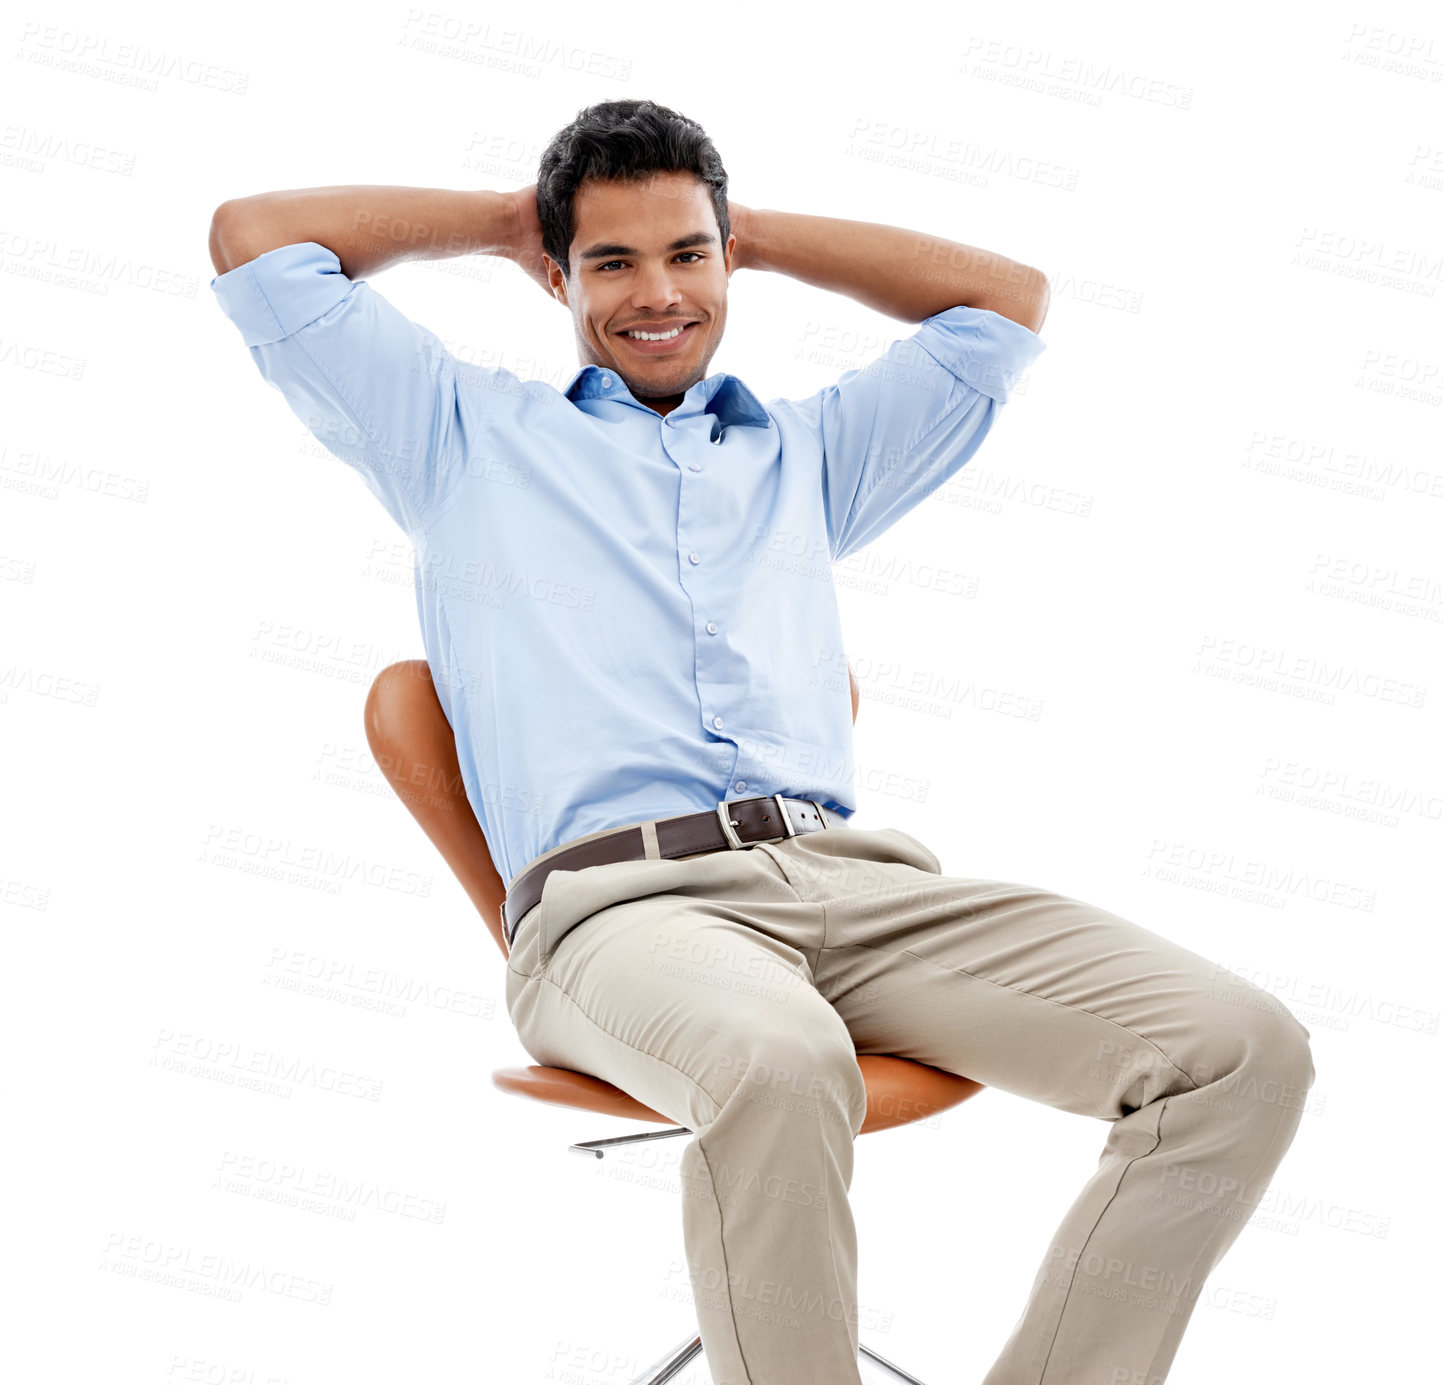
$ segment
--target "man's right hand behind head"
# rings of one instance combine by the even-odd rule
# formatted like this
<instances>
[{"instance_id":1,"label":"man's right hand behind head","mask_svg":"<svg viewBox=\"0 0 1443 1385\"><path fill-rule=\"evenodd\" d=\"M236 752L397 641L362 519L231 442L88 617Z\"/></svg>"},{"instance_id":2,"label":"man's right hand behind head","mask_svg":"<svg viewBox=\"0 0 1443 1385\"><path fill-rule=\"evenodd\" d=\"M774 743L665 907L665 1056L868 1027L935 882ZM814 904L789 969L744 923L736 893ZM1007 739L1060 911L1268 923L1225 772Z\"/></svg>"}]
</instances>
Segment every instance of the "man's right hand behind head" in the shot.
<instances>
[{"instance_id":1,"label":"man's right hand behind head","mask_svg":"<svg viewBox=\"0 0 1443 1385\"><path fill-rule=\"evenodd\" d=\"M510 256L528 276L539 285L549 298L554 299L546 264L543 258L542 231L536 203L537 186L533 183L510 194L514 204L516 229Z\"/></svg>"}]
</instances>

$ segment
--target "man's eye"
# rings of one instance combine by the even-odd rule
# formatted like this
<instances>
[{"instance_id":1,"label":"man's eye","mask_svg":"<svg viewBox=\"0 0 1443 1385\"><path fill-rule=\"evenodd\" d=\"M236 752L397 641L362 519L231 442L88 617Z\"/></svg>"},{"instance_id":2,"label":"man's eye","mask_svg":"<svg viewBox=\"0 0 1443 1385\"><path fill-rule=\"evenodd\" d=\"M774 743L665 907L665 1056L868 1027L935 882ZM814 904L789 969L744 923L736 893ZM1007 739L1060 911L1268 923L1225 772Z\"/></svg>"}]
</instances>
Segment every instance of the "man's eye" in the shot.
<instances>
[{"instance_id":1,"label":"man's eye","mask_svg":"<svg viewBox=\"0 0 1443 1385\"><path fill-rule=\"evenodd\" d=\"M597 266L598 270L605 270L612 265L622 264L623 262L619 260L612 260L601 264ZM698 252L680 252L680 255L690 256L693 259L700 259L705 257Z\"/></svg>"}]
</instances>

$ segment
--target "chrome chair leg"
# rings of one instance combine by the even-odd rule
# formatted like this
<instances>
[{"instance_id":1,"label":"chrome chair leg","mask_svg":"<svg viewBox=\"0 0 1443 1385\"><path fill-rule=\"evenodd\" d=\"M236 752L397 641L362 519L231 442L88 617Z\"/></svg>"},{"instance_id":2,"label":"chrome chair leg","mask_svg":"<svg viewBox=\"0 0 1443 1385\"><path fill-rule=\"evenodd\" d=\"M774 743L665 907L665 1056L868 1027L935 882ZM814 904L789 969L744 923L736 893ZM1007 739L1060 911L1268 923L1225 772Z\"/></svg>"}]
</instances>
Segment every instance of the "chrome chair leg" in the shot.
<instances>
[{"instance_id":1,"label":"chrome chair leg","mask_svg":"<svg viewBox=\"0 0 1443 1385\"><path fill-rule=\"evenodd\" d=\"M682 1342L678 1347L656 1362L632 1381L630 1385L662 1385L674 1377L702 1351L701 1337L697 1334L693 1334Z\"/></svg>"},{"instance_id":2,"label":"chrome chair leg","mask_svg":"<svg viewBox=\"0 0 1443 1385\"><path fill-rule=\"evenodd\" d=\"M649 1367L633 1380L629 1385L662 1385L671 1380L703 1351L700 1334L693 1334L683 1341L679 1346ZM666 1129L572 1144L568 1151L599 1160L612 1148L693 1133L687 1127L672 1127ZM921 1381L865 1345L859 1342L859 1356L874 1362L896 1380L907 1385L924 1385Z\"/></svg>"},{"instance_id":3,"label":"chrome chair leg","mask_svg":"<svg viewBox=\"0 0 1443 1385\"><path fill-rule=\"evenodd\" d=\"M611 1137L592 1141L578 1142L569 1146L569 1151L599 1159L604 1157L608 1149L642 1142L693 1134L688 1127L672 1127L658 1131L649 1131L623 1136Z\"/></svg>"},{"instance_id":4,"label":"chrome chair leg","mask_svg":"<svg viewBox=\"0 0 1443 1385\"><path fill-rule=\"evenodd\" d=\"M875 1362L897 1379L910 1385L924 1385L918 1379L886 1359L864 1344L859 1343L859 1354L868 1359Z\"/></svg>"}]
</instances>

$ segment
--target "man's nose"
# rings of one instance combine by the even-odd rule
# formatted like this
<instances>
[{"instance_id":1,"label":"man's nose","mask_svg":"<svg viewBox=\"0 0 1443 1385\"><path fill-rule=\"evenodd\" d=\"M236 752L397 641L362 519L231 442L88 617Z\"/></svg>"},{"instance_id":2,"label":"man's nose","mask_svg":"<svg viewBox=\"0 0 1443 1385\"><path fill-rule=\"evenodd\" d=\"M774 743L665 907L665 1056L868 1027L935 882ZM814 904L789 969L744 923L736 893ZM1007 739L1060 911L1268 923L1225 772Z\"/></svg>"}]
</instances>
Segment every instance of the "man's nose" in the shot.
<instances>
[{"instance_id":1,"label":"man's nose","mask_svg":"<svg viewBox=\"0 0 1443 1385\"><path fill-rule=\"evenodd\" d=\"M660 305L673 304L682 301L683 296L672 270L666 266L651 266L640 269L634 288L633 300L639 307L654 308Z\"/></svg>"}]
</instances>

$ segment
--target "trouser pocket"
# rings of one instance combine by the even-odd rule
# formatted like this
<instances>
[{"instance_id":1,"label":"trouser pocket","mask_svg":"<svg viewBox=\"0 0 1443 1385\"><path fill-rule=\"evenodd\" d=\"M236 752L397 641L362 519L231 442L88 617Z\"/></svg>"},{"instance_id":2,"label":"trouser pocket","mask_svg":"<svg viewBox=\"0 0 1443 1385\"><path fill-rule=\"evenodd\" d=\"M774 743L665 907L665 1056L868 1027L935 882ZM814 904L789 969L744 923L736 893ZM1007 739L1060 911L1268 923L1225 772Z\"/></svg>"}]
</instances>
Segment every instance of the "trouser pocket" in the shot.
<instances>
[{"instance_id":1,"label":"trouser pocket","mask_svg":"<svg viewBox=\"0 0 1443 1385\"><path fill-rule=\"evenodd\" d=\"M918 864L922 868L936 874L942 873L940 860L935 854L915 837L899 829L893 828L888 830L905 840L922 859Z\"/></svg>"}]
</instances>

